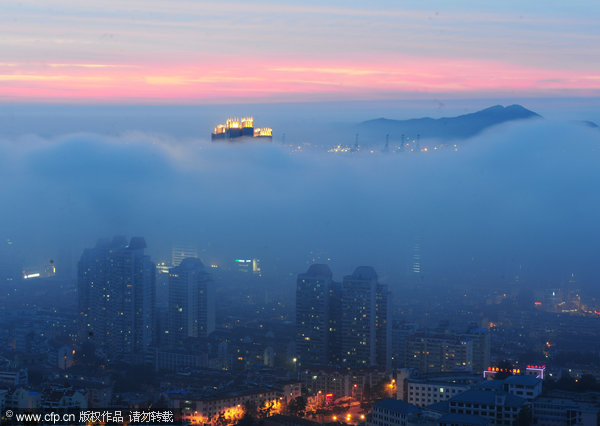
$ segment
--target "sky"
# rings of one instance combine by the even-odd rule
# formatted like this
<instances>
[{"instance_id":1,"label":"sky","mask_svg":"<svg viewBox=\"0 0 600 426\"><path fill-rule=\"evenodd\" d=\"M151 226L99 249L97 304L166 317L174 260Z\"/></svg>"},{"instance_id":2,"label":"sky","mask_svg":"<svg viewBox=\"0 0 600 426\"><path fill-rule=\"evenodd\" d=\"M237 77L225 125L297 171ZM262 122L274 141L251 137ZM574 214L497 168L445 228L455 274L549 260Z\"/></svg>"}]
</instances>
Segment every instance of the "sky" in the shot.
<instances>
[{"instance_id":1,"label":"sky","mask_svg":"<svg viewBox=\"0 0 600 426\"><path fill-rule=\"evenodd\" d=\"M587 97L600 96L600 4L595 1L518 1L484 2L474 0L448 1L312 1L210 2L191 0L88 0L80 3L69 0L24 0L3 4L0 19L0 102L209 104L214 103L312 102L325 101L408 99L527 96L532 97Z\"/></svg>"}]
</instances>

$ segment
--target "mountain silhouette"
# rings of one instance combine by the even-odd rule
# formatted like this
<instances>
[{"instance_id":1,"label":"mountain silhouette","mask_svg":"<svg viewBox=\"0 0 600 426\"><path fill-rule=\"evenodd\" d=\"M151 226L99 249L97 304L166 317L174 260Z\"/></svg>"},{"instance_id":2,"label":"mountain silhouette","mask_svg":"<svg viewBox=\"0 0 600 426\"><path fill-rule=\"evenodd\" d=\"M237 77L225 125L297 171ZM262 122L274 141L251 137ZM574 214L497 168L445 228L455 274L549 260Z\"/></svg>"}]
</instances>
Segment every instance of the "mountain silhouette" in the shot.
<instances>
[{"instance_id":1,"label":"mountain silhouette","mask_svg":"<svg viewBox=\"0 0 600 426\"><path fill-rule=\"evenodd\" d=\"M429 118L423 118L404 120L397 120L381 118L366 121L357 125L361 136L361 140L375 143L385 141L387 134L391 140L399 141L403 135L411 139L418 136L422 139L437 139L445 141L470 138L493 126L512 121L541 118L538 114L519 105L511 105L506 107L497 105L476 112L455 117L446 117L437 119Z\"/></svg>"}]
</instances>

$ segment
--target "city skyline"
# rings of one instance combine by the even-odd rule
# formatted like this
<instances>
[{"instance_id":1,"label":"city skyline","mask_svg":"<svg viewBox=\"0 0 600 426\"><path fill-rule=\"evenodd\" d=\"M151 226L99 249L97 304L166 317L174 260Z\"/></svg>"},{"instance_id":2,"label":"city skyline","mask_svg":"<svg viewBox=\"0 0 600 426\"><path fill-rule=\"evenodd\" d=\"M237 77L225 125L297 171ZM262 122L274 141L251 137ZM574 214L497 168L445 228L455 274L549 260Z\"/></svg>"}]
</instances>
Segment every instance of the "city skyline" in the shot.
<instances>
[{"instance_id":1,"label":"city skyline","mask_svg":"<svg viewBox=\"0 0 600 426\"><path fill-rule=\"evenodd\" d=\"M0 16L0 419L3 424L158 424L266 426L317 425L387 426L564 425L600 425L600 225L600 172L600 2L547 0L484 2L477 0L402 2L391 0L222 1L186 0L22 0L4 4Z\"/></svg>"}]
</instances>

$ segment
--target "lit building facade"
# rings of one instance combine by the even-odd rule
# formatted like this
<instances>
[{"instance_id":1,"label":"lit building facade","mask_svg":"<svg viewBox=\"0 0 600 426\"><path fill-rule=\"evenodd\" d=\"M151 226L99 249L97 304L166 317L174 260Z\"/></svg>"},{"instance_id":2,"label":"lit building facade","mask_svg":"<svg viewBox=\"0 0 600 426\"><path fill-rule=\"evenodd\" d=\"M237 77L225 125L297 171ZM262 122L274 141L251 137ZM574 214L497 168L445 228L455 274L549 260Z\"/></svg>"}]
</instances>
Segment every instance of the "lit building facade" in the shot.
<instances>
[{"instance_id":1,"label":"lit building facade","mask_svg":"<svg viewBox=\"0 0 600 426\"><path fill-rule=\"evenodd\" d=\"M177 391L166 393L169 408L181 410L182 420L191 424L207 424L211 425L224 424L236 424L244 415L246 406L252 405L259 410L267 412L271 415L281 413L287 395L292 394L292 399L301 396L301 390L295 384L288 384L278 388L259 387L232 391L216 392L212 395L206 395Z\"/></svg>"},{"instance_id":2,"label":"lit building facade","mask_svg":"<svg viewBox=\"0 0 600 426\"><path fill-rule=\"evenodd\" d=\"M242 140L250 138L258 140L272 141L272 129L267 127L258 128L254 128L254 121L253 117L242 117L241 119L235 118L228 118L225 124L220 124L215 127L211 137L212 141L233 140Z\"/></svg>"},{"instance_id":3,"label":"lit building facade","mask_svg":"<svg viewBox=\"0 0 600 426\"><path fill-rule=\"evenodd\" d=\"M469 389L470 384L460 380L453 381L449 378L445 380L440 379L422 380L411 379L407 380L407 402L420 407L424 407L429 405L447 400L456 395Z\"/></svg>"},{"instance_id":4,"label":"lit building facade","mask_svg":"<svg viewBox=\"0 0 600 426\"><path fill-rule=\"evenodd\" d=\"M362 399L365 393L366 388L374 389L379 384L383 382L387 382L391 383L392 379L391 375L383 370L374 368L366 368L353 370L323 367L323 368L314 367L300 370L299 375L303 387L309 395L326 395L330 394L333 399L345 397L352 397L358 400Z\"/></svg>"}]
</instances>

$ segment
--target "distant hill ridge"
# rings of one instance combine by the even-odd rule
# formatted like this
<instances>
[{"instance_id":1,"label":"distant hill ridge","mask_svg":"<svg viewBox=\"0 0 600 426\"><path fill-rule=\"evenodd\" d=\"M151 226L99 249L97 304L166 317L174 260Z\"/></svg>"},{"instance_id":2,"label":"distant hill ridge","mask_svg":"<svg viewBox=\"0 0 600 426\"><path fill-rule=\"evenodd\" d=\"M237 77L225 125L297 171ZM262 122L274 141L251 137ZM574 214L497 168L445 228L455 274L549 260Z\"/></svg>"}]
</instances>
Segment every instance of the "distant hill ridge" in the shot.
<instances>
[{"instance_id":1,"label":"distant hill ridge","mask_svg":"<svg viewBox=\"0 0 600 426\"><path fill-rule=\"evenodd\" d=\"M493 106L476 112L458 116L435 119L429 117L405 120L397 120L381 118L366 121L359 124L358 129L362 139L371 142L385 141L386 134L390 134L390 140L400 141L402 134L407 138L413 138L419 135L423 139L433 139L446 140L465 139L476 135L490 127L512 121L542 118L540 115L517 104L505 107L500 105Z\"/></svg>"}]
</instances>

